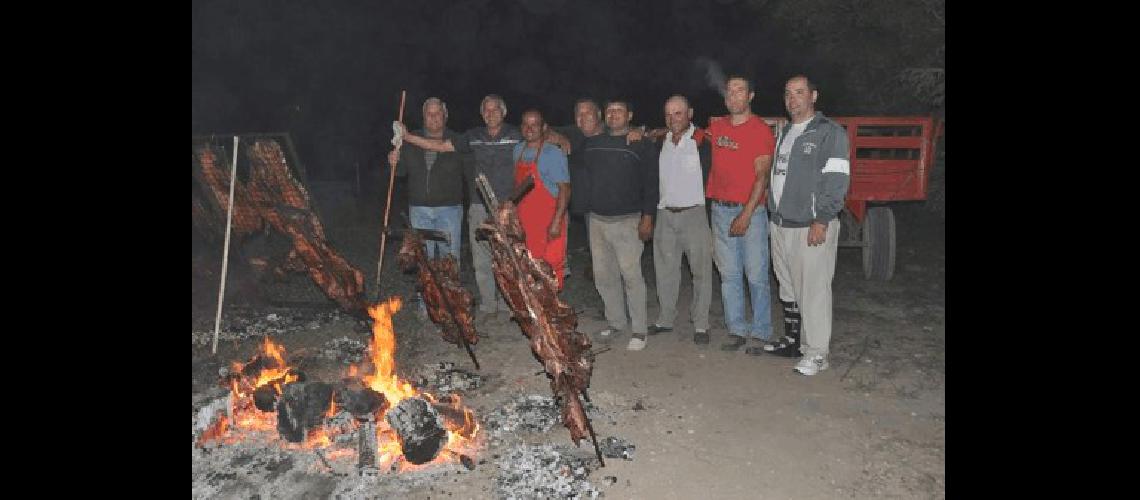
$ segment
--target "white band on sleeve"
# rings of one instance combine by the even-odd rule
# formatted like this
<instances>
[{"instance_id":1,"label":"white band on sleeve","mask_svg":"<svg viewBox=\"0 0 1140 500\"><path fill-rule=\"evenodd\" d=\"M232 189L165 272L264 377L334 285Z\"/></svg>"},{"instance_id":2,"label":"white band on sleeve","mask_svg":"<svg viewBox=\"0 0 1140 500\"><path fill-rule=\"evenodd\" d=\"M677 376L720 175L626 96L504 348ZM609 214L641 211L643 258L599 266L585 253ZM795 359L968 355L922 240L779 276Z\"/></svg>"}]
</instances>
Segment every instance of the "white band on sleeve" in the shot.
<instances>
[{"instance_id":1,"label":"white band on sleeve","mask_svg":"<svg viewBox=\"0 0 1140 500\"><path fill-rule=\"evenodd\" d=\"M849 162L847 159L835 158L829 158L826 163L821 173L835 172L849 175Z\"/></svg>"}]
</instances>

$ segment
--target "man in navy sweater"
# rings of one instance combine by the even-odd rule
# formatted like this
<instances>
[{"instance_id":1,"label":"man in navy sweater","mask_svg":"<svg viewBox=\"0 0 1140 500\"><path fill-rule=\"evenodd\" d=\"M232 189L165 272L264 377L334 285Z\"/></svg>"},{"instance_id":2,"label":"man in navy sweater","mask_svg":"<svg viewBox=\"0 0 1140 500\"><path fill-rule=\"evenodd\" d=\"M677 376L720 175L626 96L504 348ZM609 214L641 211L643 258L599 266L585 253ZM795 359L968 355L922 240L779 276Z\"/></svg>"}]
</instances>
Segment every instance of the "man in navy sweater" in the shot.
<instances>
[{"instance_id":1,"label":"man in navy sweater","mask_svg":"<svg viewBox=\"0 0 1140 500\"><path fill-rule=\"evenodd\" d=\"M628 101L614 99L605 105L606 133L586 138L581 155L575 154L573 160L580 163L570 168L580 173L580 185L575 185L574 195L587 214L590 247L595 285L605 305L605 314L609 327L597 333L607 339L630 324L633 333L627 349L640 350L645 347L648 329L646 307L646 287L641 268L641 258L645 242L652 237L653 221L659 199L657 152L653 144L647 141L628 142L629 124L633 114Z\"/></svg>"}]
</instances>

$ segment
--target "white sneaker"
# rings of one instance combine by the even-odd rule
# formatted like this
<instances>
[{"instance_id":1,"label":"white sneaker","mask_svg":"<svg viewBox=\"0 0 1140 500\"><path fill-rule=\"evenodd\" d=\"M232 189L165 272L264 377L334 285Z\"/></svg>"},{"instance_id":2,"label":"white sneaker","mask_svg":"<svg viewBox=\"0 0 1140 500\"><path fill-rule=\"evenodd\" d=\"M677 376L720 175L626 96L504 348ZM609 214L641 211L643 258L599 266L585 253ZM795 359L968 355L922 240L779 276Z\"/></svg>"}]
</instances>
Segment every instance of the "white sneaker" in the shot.
<instances>
[{"instance_id":1,"label":"white sneaker","mask_svg":"<svg viewBox=\"0 0 1140 500\"><path fill-rule=\"evenodd\" d=\"M805 356L795 365L794 369L798 372L804 375L809 376L815 375L820 371L825 370L829 368L829 364L825 356L819 355L809 357Z\"/></svg>"},{"instance_id":2,"label":"white sneaker","mask_svg":"<svg viewBox=\"0 0 1140 500\"><path fill-rule=\"evenodd\" d=\"M635 336L631 337L630 341L627 347L628 350L634 351L638 351L643 350L647 343L647 339L643 337L639 338L635 333Z\"/></svg>"}]
</instances>

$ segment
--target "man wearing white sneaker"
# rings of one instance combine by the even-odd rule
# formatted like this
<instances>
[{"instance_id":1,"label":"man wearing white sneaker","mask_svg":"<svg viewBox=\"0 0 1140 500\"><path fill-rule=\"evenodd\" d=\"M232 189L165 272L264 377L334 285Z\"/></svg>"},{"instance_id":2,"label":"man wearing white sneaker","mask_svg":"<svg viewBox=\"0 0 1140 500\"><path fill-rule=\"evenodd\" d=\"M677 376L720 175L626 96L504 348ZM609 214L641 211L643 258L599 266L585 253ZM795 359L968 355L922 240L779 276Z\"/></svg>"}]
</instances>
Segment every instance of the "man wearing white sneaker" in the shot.
<instances>
[{"instance_id":1,"label":"man wearing white sneaker","mask_svg":"<svg viewBox=\"0 0 1140 500\"><path fill-rule=\"evenodd\" d=\"M803 356L795 366L797 372L810 376L828 368L828 356L832 327L832 290L839 230L838 214L842 210L849 183L849 154L846 130L813 108L818 97L817 86L804 75L797 75L786 81L784 99L790 121L783 129L776 151L776 161L772 169L768 205L773 267L779 283L779 293L786 312L798 304L802 322L802 338L799 349Z\"/></svg>"},{"instance_id":2,"label":"man wearing white sneaker","mask_svg":"<svg viewBox=\"0 0 1140 500\"><path fill-rule=\"evenodd\" d=\"M608 338L628 325L632 328L628 350L642 350L647 342L647 304L646 287L641 268L641 258L645 244L653 235L653 220L659 198L657 150L649 141L628 142L629 122L633 114L628 100L611 100L604 106L608 133L587 138L583 144L580 177L583 189L575 189L573 196L579 198L580 205L588 214L588 228L594 283L603 301L608 328L597 333L600 338Z\"/></svg>"}]
</instances>

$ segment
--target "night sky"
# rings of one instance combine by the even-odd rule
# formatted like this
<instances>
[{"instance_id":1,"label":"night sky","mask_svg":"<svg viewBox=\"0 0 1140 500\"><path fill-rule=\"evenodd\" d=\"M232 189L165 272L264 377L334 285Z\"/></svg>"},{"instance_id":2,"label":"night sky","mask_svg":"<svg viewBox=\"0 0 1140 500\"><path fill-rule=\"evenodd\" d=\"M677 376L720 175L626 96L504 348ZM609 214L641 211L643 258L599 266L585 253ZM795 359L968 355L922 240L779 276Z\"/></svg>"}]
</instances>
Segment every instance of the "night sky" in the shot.
<instances>
[{"instance_id":1,"label":"night sky","mask_svg":"<svg viewBox=\"0 0 1140 500\"><path fill-rule=\"evenodd\" d=\"M866 105L842 93L844 72L794 36L795 28L766 15L769 2L734 0L664 0L640 2L589 0L330 1L194 0L192 8L193 133L291 132L311 179L349 180L357 163L365 173L381 168L398 110L400 89L408 90L404 121L413 127L421 126L420 107L426 96L438 96L449 104L449 127L460 132L482 123L477 111L482 95L495 92L505 97L509 110L507 121L516 124L524 108L538 107L552 124L571 124L573 103L578 97L627 98L634 104L634 124L663 125L661 108L666 97L677 92L688 96L696 110L695 122L703 126L710 114L725 114L722 98L708 83L709 61L715 61L727 73L742 73L753 79L757 89L752 111L762 115L782 115L782 82L793 73L805 71L821 85L820 109L829 114L854 114Z\"/></svg>"}]
</instances>

